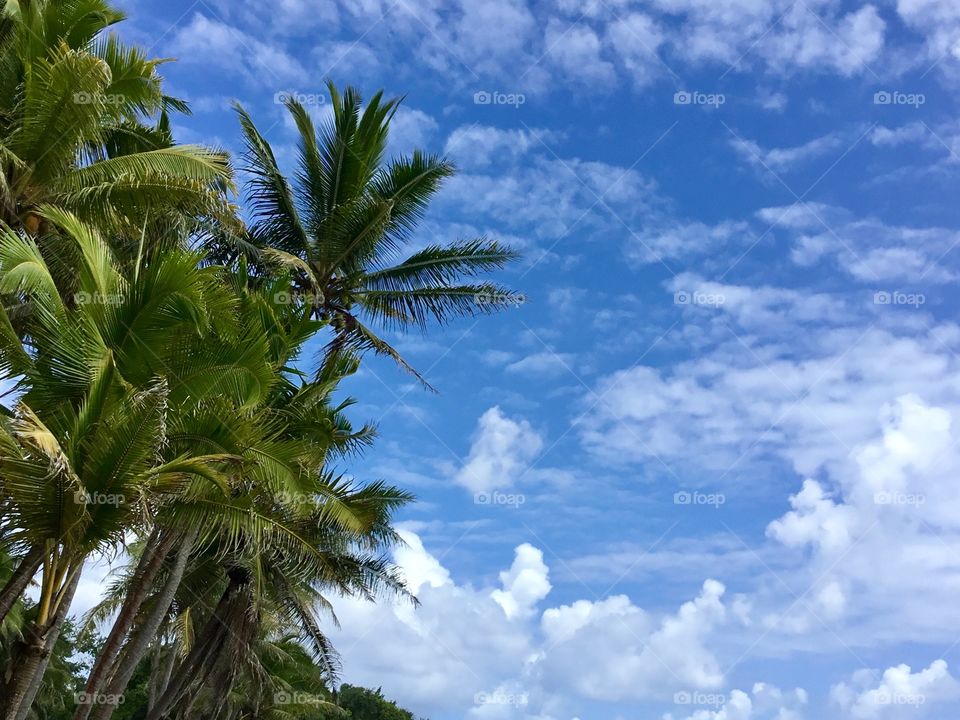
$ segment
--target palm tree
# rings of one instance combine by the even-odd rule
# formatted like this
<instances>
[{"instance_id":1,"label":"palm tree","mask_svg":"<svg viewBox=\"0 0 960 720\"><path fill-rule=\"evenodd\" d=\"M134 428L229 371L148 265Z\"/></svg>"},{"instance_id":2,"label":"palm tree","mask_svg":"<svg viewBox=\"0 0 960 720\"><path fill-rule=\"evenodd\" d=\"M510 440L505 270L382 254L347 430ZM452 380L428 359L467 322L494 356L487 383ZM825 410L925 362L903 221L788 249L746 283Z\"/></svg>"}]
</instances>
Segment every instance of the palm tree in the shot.
<instances>
[{"instance_id":1,"label":"palm tree","mask_svg":"<svg viewBox=\"0 0 960 720\"><path fill-rule=\"evenodd\" d=\"M166 250L149 257L128 275L121 273L105 240L75 217L56 208L42 207L37 211L56 231L64 248L70 239L77 273L65 287L55 278L33 238L24 232L0 231L0 293L15 300L15 307L28 307L15 329L5 308L0 314L0 369L6 378L15 378L23 392L10 416L0 424L0 504L5 521L2 546L28 559L40 549L40 596L35 617L25 635L16 672L4 689L4 718L23 718L43 674L44 663L64 621L86 557L121 544L129 532L149 528L162 505L189 491L193 481L226 489L225 471L237 460L198 443L188 450L169 447L168 426L193 413L203 397L242 404L258 402L268 368L263 347L247 342L241 331L221 332L216 343L201 341L203 327L227 327L232 316L229 297L210 270L199 267L196 253Z\"/></svg>"},{"instance_id":2,"label":"palm tree","mask_svg":"<svg viewBox=\"0 0 960 720\"><path fill-rule=\"evenodd\" d=\"M161 714L188 701L227 705L237 684L257 681L256 646L266 624L295 630L332 678L337 663L314 612L329 605L320 593L324 588L367 597L382 589L404 593L391 565L377 553L398 540L389 525L391 512L411 496L381 483L357 487L332 474L327 465L366 446L374 436L371 426L354 430L344 413L353 401L330 402L340 378L357 370L356 358L343 357L309 380L294 367L304 345L319 325L306 307L272 302L272 297L290 282L282 276L247 288L242 274L237 278L242 300L236 309L242 324L258 336L270 336L265 353L276 371L265 402L239 412L220 406L190 419L189 428L169 427L170 445L196 443L198 436L216 443L215 451L234 454L243 460L232 475L228 496L211 491L183 498L165 508L157 523L186 528L203 528L203 532L178 537L178 555L162 559L160 570L149 579L143 571L160 555L141 554L135 569L117 583L99 616L130 607L130 599L148 591L120 633L115 622L107 642L114 650L97 657L86 692L119 696L148 652L165 657L163 680L152 683L157 702L150 712ZM187 625L198 628L196 637L180 644L190 650L178 663L168 647L154 639ZM75 720L109 718L113 707L79 708Z\"/></svg>"},{"instance_id":3,"label":"palm tree","mask_svg":"<svg viewBox=\"0 0 960 720\"><path fill-rule=\"evenodd\" d=\"M327 357L346 351L372 351L389 356L415 374L395 350L364 323L369 321L388 328L425 328L431 320L443 323L456 316L491 312L517 302L519 297L495 283L467 280L502 267L517 255L496 241L477 239L441 244L431 243L404 258L399 254L411 241L431 199L455 170L448 160L416 150L411 156L384 161L390 122L400 100L384 100L379 92L363 107L359 92L349 87L342 95L329 83L334 118L318 131L306 109L293 98L285 103L300 133L297 172L293 185L281 172L272 149L244 109L237 106L246 146L242 169L249 175L246 195L252 218L250 242L260 263L283 266L291 273L292 283L284 294L308 303L314 316L333 328Z\"/></svg>"},{"instance_id":4,"label":"palm tree","mask_svg":"<svg viewBox=\"0 0 960 720\"><path fill-rule=\"evenodd\" d=\"M0 218L9 226L37 233L43 218L36 208L45 204L60 206L105 230L139 228L146 217L174 209L190 214L229 217L231 210L221 193L231 182L225 154L197 146L173 146L165 111L187 109L183 102L164 96L157 70L160 60L148 59L140 49L127 47L106 30L124 17L103 0L5 0L0 18Z\"/></svg>"}]
</instances>

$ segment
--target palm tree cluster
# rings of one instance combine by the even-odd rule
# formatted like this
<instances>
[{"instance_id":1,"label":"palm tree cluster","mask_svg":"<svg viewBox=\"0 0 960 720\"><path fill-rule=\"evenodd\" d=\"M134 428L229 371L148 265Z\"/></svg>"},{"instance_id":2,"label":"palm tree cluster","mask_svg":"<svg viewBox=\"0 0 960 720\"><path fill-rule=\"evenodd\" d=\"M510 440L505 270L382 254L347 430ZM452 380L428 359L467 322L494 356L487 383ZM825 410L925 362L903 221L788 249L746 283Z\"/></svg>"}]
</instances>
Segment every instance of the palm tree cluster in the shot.
<instances>
[{"instance_id":1,"label":"palm tree cluster","mask_svg":"<svg viewBox=\"0 0 960 720\"><path fill-rule=\"evenodd\" d=\"M4 389L0 422L0 719L45 717L39 707L69 663L57 649L73 623L69 610L86 565L107 558L116 567L104 598L88 619L105 634L94 644L83 691L63 703L75 720L113 718L133 678L145 678L144 718L334 717L338 658L323 629L333 618L330 596L410 597L388 551L399 541L391 519L412 495L383 481L359 482L337 468L373 441L375 427L353 425L337 388L369 351L389 357L427 383L378 332L384 329L417 328L510 305L515 296L483 277L513 260L512 250L485 239L425 244L404 256L430 200L454 169L446 159L421 152L387 159L388 128L399 102L329 85L333 116L319 127L294 99L286 104L300 137L295 172L288 178L250 114L236 106L245 147L237 168L247 180L235 191L233 165L219 149L175 144L169 117L189 110L184 102L164 94L157 61L121 41L111 29L123 16L103 0L4 0L0 23L0 380Z\"/></svg>"}]
</instances>

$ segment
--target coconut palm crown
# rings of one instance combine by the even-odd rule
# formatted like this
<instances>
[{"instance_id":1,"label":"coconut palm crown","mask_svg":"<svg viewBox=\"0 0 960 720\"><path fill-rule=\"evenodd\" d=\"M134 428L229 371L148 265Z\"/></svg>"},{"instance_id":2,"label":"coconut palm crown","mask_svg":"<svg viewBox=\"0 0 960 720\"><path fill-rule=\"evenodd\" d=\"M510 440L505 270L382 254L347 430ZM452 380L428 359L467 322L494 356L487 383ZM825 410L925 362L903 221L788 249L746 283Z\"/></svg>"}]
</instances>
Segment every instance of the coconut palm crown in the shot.
<instances>
[{"instance_id":1,"label":"coconut palm crown","mask_svg":"<svg viewBox=\"0 0 960 720\"><path fill-rule=\"evenodd\" d=\"M282 173L273 150L244 108L237 106L246 147L241 169L247 173L246 198L251 217L250 241L261 263L285 266L295 277L289 295L312 306L313 315L333 328L327 356L336 358L342 351L371 351L391 357L422 380L393 347L366 325L371 322L388 329L425 328L431 322L444 323L455 317L488 313L517 303L520 297L505 288L477 276L503 267L518 255L498 241L481 238L442 243L428 242L405 257L430 201L456 169L447 159L417 150L409 155L385 160L389 127L401 100L385 100L379 91L364 105L358 91L348 87L342 94L329 82L333 116L317 128L306 107L292 98L285 103L299 133L297 169L292 182Z\"/></svg>"}]
</instances>

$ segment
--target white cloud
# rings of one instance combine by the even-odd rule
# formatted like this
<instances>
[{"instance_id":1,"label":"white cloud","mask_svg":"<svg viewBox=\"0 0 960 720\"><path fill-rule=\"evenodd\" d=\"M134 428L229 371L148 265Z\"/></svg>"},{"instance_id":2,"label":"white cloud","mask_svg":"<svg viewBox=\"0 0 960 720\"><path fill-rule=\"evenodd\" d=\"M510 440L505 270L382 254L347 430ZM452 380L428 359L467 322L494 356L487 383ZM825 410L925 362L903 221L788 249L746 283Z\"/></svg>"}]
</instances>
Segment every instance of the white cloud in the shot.
<instances>
[{"instance_id":1,"label":"white cloud","mask_svg":"<svg viewBox=\"0 0 960 720\"><path fill-rule=\"evenodd\" d=\"M719 664L708 646L707 639L713 630L725 621L726 611L721 599L725 589L718 581L707 580L697 598L684 604L676 613L657 623L625 596L615 596L596 602L582 600L572 604L546 610L543 615L543 630L551 646L544 663L544 671L558 687L572 687L582 696L599 700L613 700L625 698L664 697L680 689L716 689L724 680Z\"/></svg>"},{"instance_id":2,"label":"white cloud","mask_svg":"<svg viewBox=\"0 0 960 720\"><path fill-rule=\"evenodd\" d=\"M814 544L832 553L846 549L852 538L852 530L857 517L849 507L837 504L825 495L823 488L814 480L806 479L801 492L790 498L791 505L794 509L783 517L770 523L767 529L769 535L788 546L799 547L809 544Z\"/></svg>"},{"instance_id":3,"label":"white cloud","mask_svg":"<svg viewBox=\"0 0 960 720\"><path fill-rule=\"evenodd\" d=\"M787 107L789 100L788 96L782 92L775 92L768 90L762 90L758 93L757 102L764 109L773 112L783 112Z\"/></svg>"},{"instance_id":4,"label":"white cloud","mask_svg":"<svg viewBox=\"0 0 960 720\"><path fill-rule=\"evenodd\" d=\"M483 168L493 164L513 161L533 150L539 150L544 146L540 143L551 143L557 138L556 134L548 131L533 131L514 129L503 129L490 126L474 124L457 128L451 133L446 142L445 153L458 162L469 167Z\"/></svg>"},{"instance_id":5,"label":"white cloud","mask_svg":"<svg viewBox=\"0 0 960 720\"><path fill-rule=\"evenodd\" d=\"M665 74L664 66L658 55L658 51L666 39L663 31L649 15L637 12L633 12L628 15L619 17L607 26L607 41L622 62L634 86L643 87L649 84L659 75Z\"/></svg>"},{"instance_id":6,"label":"white cloud","mask_svg":"<svg viewBox=\"0 0 960 720\"><path fill-rule=\"evenodd\" d=\"M438 124L434 118L421 110L404 106L401 106L390 122L389 151L394 154L410 154L414 149L429 150L438 129Z\"/></svg>"},{"instance_id":7,"label":"white cloud","mask_svg":"<svg viewBox=\"0 0 960 720\"><path fill-rule=\"evenodd\" d=\"M543 447L543 439L525 419L514 420L506 417L498 407L492 407L480 417L469 455L455 478L457 482L475 493L510 487L526 469Z\"/></svg>"},{"instance_id":8,"label":"white cloud","mask_svg":"<svg viewBox=\"0 0 960 720\"><path fill-rule=\"evenodd\" d=\"M885 147L895 147L904 144L934 140L929 129L921 122L912 122L895 128L891 128L884 126L877 126L869 134L870 141L876 146Z\"/></svg>"},{"instance_id":9,"label":"white cloud","mask_svg":"<svg viewBox=\"0 0 960 720\"><path fill-rule=\"evenodd\" d=\"M793 171L810 160L841 149L845 141L844 135L831 133L813 139L801 145L781 148L765 148L753 140L736 137L731 139L731 145L743 160L755 167L759 172L773 172L779 174Z\"/></svg>"},{"instance_id":10,"label":"white cloud","mask_svg":"<svg viewBox=\"0 0 960 720\"><path fill-rule=\"evenodd\" d=\"M957 275L955 258L951 257L950 251L960 240L960 232L945 228L918 228L887 225L875 219L866 219L828 225L826 219L816 233L800 234L795 237L791 257L798 265L809 266L827 260L835 262L841 270L858 281L876 284L880 281L926 285L953 281Z\"/></svg>"},{"instance_id":11,"label":"white cloud","mask_svg":"<svg viewBox=\"0 0 960 720\"><path fill-rule=\"evenodd\" d=\"M555 378L565 374L576 373L573 369L575 361L575 356L569 353L559 353L551 351L543 351L526 356L510 364L506 368L507 372L542 378Z\"/></svg>"},{"instance_id":12,"label":"white cloud","mask_svg":"<svg viewBox=\"0 0 960 720\"><path fill-rule=\"evenodd\" d=\"M946 662L942 659L935 661L926 669L913 673L908 665L903 664L885 669L877 687L869 687L874 673L867 671L861 671L855 674L850 686L843 682L831 688L831 700L856 720L863 720L929 717L935 705L939 702L957 697L960 686L950 673Z\"/></svg>"},{"instance_id":13,"label":"white cloud","mask_svg":"<svg viewBox=\"0 0 960 720\"><path fill-rule=\"evenodd\" d=\"M719 3L708 0L657 0L656 4L668 13L685 13L685 21L677 35L677 48L691 61L727 63L738 68L755 64L758 59L771 71L786 74L798 69L851 75L864 72L866 66L878 58L885 42L885 25L874 6L866 4L844 16L831 11L835 4L817 3L810 5L780 0L761 3L741 0Z\"/></svg>"},{"instance_id":14,"label":"white cloud","mask_svg":"<svg viewBox=\"0 0 960 720\"><path fill-rule=\"evenodd\" d=\"M332 599L342 627L330 629L331 639L344 657L345 681L384 689L385 694L419 715L447 714L477 718L524 718L569 717L592 700L669 699L675 691L716 688L724 681L720 666L709 646L711 637L725 621L724 586L713 580L705 582L698 596L672 613L657 615L644 611L622 595L547 608L539 618L535 609L550 593L549 572L540 550L526 543L517 547L511 568L499 574L501 588L480 588L457 583L408 527L402 531L408 547L396 558L408 577L419 577L418 609L402 602L371 603L346 597ZM516 699L514 704L475 705L492 699Z\"/></svg>"},{"instance_id":15,"label":"white cloud","mask_svg":"<svg viewBox=\"0 0 960 720\"><path fill-rule=\"evenodd\" d=\"M754 616L771 637L756 652L782 652L786 646L814 650L907 641L935 641L942 629L960 622L960 612L949 598L960 590L960 560L952 550L960 539L960 488L953 480L960 469L960 384L957 361L960 330L950 323L936 324L931 317L876 308L866 293L862 309L837 296L782 288L733 286L682 276L667 286L723 295L725 302L717 307L680 306L686 326L674 341L691 343L693 358L665 368L639 366L607 375L583 400L585 407L597 406L577 426L585 447L605 463L655 479L674 490L705 475L721 493L725 483L763 482L766 489L795 475L793 495L780 517L770 517L767 541L745 539L777 574L760 573L749 596Z\"/></svg>"},{"instance_id":16,"label":"white cloud","mask_svg":"<svg viewBox=\"0 0 960 720\"><path fill-rule=\"evenodd\" d=\"M492 591L491 596L503 609L508 619L531 616L537 603L547 596L551 588L548 569L543 560L543 552L527 543L523 543L515 549L515 558L510 570L499 573L502 588Z\"/></svg>"},{"instance_id":17,"label":"white cloud","mask_svg":"<svg viewBox=\"0 0 960 720\"><path fill-rule=\"evenodd\" d=\"M855 218L849 211L836 206L813 202L786 206L762 208L754 214L762 222L789 232L793 244L789 255L794 263L806 267L827 261L837 265L841 271L858 281L872 284L876 290L878 282L904 283L906 288L951 282L958 275L957 260L951 252L960 242L960 232L946 227L917 227L889 224L875 217Z\"/></svg>"},{"instance_id":18,"label":"white cloud","mask_svg":"<svg viewBox=\"0 0 960 720\"><path fill-rule=\"evenodd\" d=\"M960 42L958 42L958 31L960 31L960 8L951 0L898 0L896 7L899 15L908 25L925 35L928 59L934 60L941 70L950 70L951 60L954 67L960 58Z\"/></svg>"},{"instance_id":19,"label":"white cloud","mask_svg":"<svg viewBox=\"0 0 960 720\"><path fill-rule=\"evenodd\" d=\"M547 25L544 41L547 54L551 63L557 67L563 76L577 84L581 84L595 89L612 85L616 77L614 65L601 57L602 44L595 31L588 25L582 22L572 24L555 20L551 20Z\"/></svg>"},{"instance_id":20,"label":"white cloud","mask_svg":"<svg viewBox=\"0 0 960 720\"><path fill-rule=\"evenodd\" d=\"M802 720L804 706L809 702L806 691L799 688L786 692L766 683L755 683L751 694L738 689L732 690L723 705L715 711L701 709L688 716L685 720ZM662 720L673 720L673 716L667 713Z\"/></svg>"},{"instance_id":21,"label":"white cloud","mask_svg":"<svg viewBox=\"0 0 960 720\"><path fill-rule=\"evenodd\" d=\"M394 552L394 558L397 564L403 569L404 579L410 592L416 595L426 586L437 588L452 584L450 574L439 562L435 557L427 553L419 536L411 529L406 529L401 525L398 532L404 544L396 548Z\"/></svg>"},{"instance_id":22,"label":"white cloud","mask_svg":"<svg viewBox=\"0 0 960 720\"><path fill-rule=\"evenodd\" d=\"M744 222L726 221L711 225L700 222L674 220L663 227L650 228L631 235L627 245L627 257L633 261L646 264L679 258L702 255L716 255L733 246L748 246L754 237L750 233L748 224Z\"/></svg>"},{"instance_id":23,"label":"white cloud","mask_svg":"<svg viewBox=\"0 0 960 720\"><path fill-rule=\"evenodd\" d=\"M770 207L760 209L755 213L756 217L765 223L794 230L822 229L826 225L833 225L848 217L849 213L841 208L821 203L811 202L799 202L788 206Z\"/></svg>"},{"instance_id":24,"label":"white cloud","mask_svg":"<svg viewBox=\"0 0 960 720\"><path fill-rule=\"evenodd\" d=\"M177 30L170 43L170 50L182 63L201 65L241 76L252 84L278 89L289 83L304 82L309 76L301 62L279 45L268 43L240 29L196 12L187 24Z\"/></svg>"},{"instance_id":25,"label":"white cloud","mask_svg":"<svg viewBox=\"0 0 960 720\"><path fill-rule=\"evenodd\" d=\"M438 198L438 206L451 207L454 212L476 217L510 232L553 241L563 240L575 231L578 237L602 237L612 242L621 241L625 235L624 224L641 223L657 212L663 201L657 194L655 184L637 170L594 161L585 161L574 158L557 159L549 149L551 140L540 137L547 146L536 140L537 154L528 155L525 163L506 167L498 166L491 172L468 171L451 178ZM570 246L556 245L556 252L569 252ZM508 153L494 157L503 158L512 156Z\"/></svg>"}]
</instances>

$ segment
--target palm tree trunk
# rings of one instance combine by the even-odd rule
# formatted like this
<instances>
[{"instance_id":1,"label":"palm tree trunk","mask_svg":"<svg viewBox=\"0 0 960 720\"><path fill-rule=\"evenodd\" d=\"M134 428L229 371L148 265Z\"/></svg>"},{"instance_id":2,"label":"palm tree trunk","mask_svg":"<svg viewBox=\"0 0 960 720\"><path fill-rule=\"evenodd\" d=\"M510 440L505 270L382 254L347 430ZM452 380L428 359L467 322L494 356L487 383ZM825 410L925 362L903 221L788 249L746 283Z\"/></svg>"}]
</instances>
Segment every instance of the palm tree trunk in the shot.
<instances>
[{"instance_id":1,"label":"palm tree trunk","mask_svg":"<svg viewBox=\"0 0 960 720\"><path fill-rule=\"evenodd\" d=\"M192 686L201 687L216 669L217 661L224 661L221 652L234 633L232 626L238 619L247 615L247 599L242 596L242 591L249 581L249 576L239 567L235 572L230 572L230 581L215 609L198 637L194 647L178 668L166 691L147 715L146 720L161 720L189 691Z\"/></svg>"},{"instance_id":2,"label":"palm tree trunk","mask_svg":"<svg viewBox=\"0 0 960 720\"><path fill-rule=\"evenodd\" d=\"M156 639L157 633L175 596L198 534L198 529L191 529L183 540L164 586L150 611L127 643L122 656L117 658L107 689L107 694L118 696L124 693L131 677L147 652L152 641ZM107 720L112 715L115 705L101 704L92 709L92 720Z\"/></svg>"},{"instance_id":3,"label":"palm tree trunk","mask_svg":"<svg viewBox=\"0 0 960 720\"><path fill-rule=\"evenodd\" d=\"M86 694L94 696L99 695L116 662L123 644L142 605L153 588L153 584L175 540L174 534L155 528L148 540L139 561L133 584L126 596L111 630L91 669L85 689ZM86 720L94 707L91 704L78 705L73 720Z\"/></svg>"},{"instance_id":4,"label":"palm tree trunk","mask_svg":"<svg viewBox=\"0 0 960 720\"><path fill-rule=\"evenodd\" d=\"M151 678L148 701L147 710L151 710L160 696L166 691L175 665L179 643L175 639L164 655L163 647L159 644L154 669Z\"/></svg>"},{"instance_id":5,"label":"palm tree trunk","mask_svg":"<svg viewBox=\"0 0 960 720\"><path fill-rule=\"evenodd\" d=\"M25 720L41 683L55 645L80 580L80 567L73 570L73 577L69 580L51 623L45 630L32 625L28 632L28 639L21 646L21 653L15 661L15 672L9 684L5 689L2 710L4 720Z\"/></svg>"},{"instance_id":6,"label":"palm tree trunk","mask_svg":"<svg viewBox=\"0 0 960 720\"><path fill-rule=\"evenodd\" d=\"M197 675L208 662L218 641L217 624L212 618L205 626L192 649L180 664L167 686L147 715L146 720L161 720L187 692L190 686L197 681ZM224 604L225 598L221 598L217 611ZM205 668L204 674L208 673L210 668Z\"/></svg>"},{"instance_id":7,"label":"palm tree trunk","mask_svg":"<svg viewBox=\"0 0 960 720\"><path fill-rule=\"evenodd\" d=\"M36 573L43 561L44 553L42 546L32 546L28 552L21 558L20 562L7 583L0 592L0 621L1 623L23 593Z\"/></svg>"}]
</instances>

